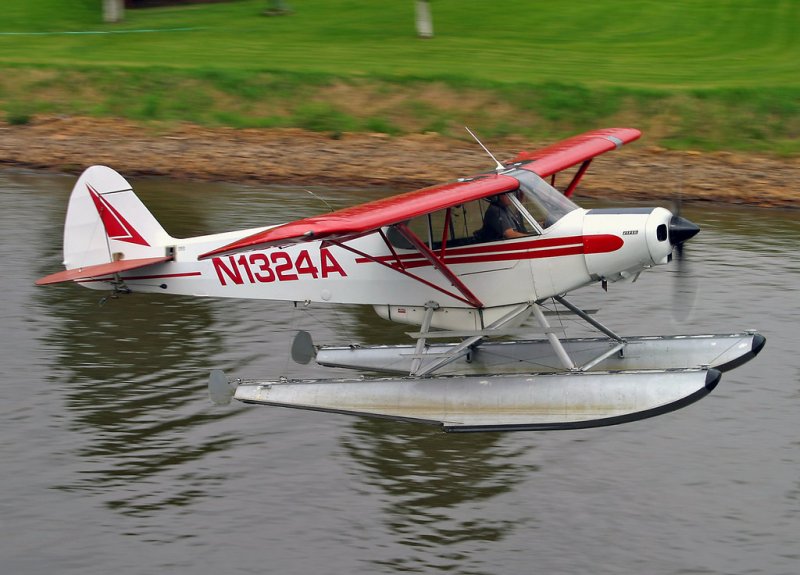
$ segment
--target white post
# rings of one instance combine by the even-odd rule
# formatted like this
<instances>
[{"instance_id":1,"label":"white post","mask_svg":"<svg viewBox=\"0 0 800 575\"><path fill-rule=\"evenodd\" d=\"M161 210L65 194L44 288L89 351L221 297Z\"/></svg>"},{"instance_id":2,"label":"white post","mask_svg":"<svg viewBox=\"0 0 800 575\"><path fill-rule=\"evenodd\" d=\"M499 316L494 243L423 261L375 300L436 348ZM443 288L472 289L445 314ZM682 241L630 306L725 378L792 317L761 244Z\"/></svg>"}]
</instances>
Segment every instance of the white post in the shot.
<instances>
[{"instance_id":1,"label":"white post","mask_svg":"<svg viewBox=\"0 0 800 575\"><path fill-rule=\"evenodd\" d=\"M103 0L103 16L104 22L108 23L121 22L124 18L124 0Z\"/></svg>"},{"instance_id":2,"label":"white post","mask_svg":"<svg viewBox=\"0 0 800 575\"><path fill-rule=\"evenodd\" d=\"M423 38L432 38L434 34L433 31L433 25L429 0L416 0L416 28L418 37Z\"/></svg>"}]
</instances>

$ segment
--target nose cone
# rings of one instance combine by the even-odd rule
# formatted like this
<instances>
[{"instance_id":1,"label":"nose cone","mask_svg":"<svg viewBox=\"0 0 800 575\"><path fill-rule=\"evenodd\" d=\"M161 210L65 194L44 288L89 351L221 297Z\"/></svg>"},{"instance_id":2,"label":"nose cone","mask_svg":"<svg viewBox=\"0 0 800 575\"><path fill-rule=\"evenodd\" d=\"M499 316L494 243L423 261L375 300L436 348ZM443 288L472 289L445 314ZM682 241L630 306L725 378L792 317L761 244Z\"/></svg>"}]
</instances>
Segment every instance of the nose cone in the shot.
<instances>
[{"instance_id":1,"label":"nose cone","mask_svg":"<svg viewBox=\"0 0 800 575\"><path fill-rule=\"evenodd\" d=\"M669 241L674 246L679 246L696 235L701 230L698 226L687 219L680 216L671 216L669 227Z\"/></svg>"}]
</instances>

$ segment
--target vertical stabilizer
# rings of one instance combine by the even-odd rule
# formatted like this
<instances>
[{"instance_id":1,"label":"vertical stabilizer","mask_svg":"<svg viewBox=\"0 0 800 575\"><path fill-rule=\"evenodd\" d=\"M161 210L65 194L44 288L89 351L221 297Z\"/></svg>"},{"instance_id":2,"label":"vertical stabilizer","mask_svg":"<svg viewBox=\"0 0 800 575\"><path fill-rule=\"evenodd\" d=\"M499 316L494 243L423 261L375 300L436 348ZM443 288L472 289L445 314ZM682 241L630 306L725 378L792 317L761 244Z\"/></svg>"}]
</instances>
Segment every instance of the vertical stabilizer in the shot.
<instances>
[{"instance_id":1,"label":"vertical stabilizer","mask_svg":"<svg viewBox=\"0 0 800 575\"><path fill-rule=\"evenodd\" d=\"M173 244L173 240L134 193L130 184L117 172L105 166L92 166L84 171L74 186L68 206L64 230L64 263L67 269L71 269L107 263L114 261L156 257L165 255L166 246Z\"/></svg>"}]
</instances>

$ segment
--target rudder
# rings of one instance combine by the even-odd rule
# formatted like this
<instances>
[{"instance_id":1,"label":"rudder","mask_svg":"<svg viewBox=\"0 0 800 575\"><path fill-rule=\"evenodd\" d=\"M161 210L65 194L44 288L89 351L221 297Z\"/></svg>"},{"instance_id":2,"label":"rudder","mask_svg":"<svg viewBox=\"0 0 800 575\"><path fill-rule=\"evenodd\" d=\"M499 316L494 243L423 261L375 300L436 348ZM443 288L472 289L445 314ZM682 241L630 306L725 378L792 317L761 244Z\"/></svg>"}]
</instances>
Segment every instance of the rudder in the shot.
<instances>
[{"instance_id":1,"label":"rudder","mask_svg":"<svg viewBox=\"0 0 800 575\"><path fill-rule=\"evenodd\" d=\"M86 169L75 184L70 197L65 221L63 250L64 264L67 270L117 261L163 256L167 246L172 245L174 241L134 193L130 184L117 172L107 166L93 166Z\"/></svg>"}]
</instances>

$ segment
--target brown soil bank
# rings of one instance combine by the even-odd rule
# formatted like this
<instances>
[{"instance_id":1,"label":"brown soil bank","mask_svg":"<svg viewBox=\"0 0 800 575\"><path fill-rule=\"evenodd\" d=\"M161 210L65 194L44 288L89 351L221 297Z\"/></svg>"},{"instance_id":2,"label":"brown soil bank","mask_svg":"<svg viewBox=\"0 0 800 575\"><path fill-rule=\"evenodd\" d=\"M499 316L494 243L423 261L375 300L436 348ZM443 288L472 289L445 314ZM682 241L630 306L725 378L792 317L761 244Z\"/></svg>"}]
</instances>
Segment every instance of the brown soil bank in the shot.
<instances>
[{"instance_id":1,"label":"brown soil bank","mask_svg":"<svg viewBox=\"0 0 800 575\"><path fill-rule=\"evenodd\" d=\"M0 123L0 165L78 173L91 164L106 164L126 176L157 175L191 179L339 187L362 187L377 186L406 191L489 170L494 164L474 142L445 138L435 134L392 137L376 134L345 134L335 140L330 135L294 130L257 130L213 129L189 126L155 129L116 119L61 118L40 118L18 127ZM679 196L685 201L714 201L729 204L800 208L800 158L777 158L740 153L717 153L671 152L648 145L647 136L621 150L597 157L579 189L580 196L626 199L669 200ZM532 149L552 142L528 142L516 139L489 142L491 148L500 159L508 159L523 149Z\"/></svg>"}]
</instances>

